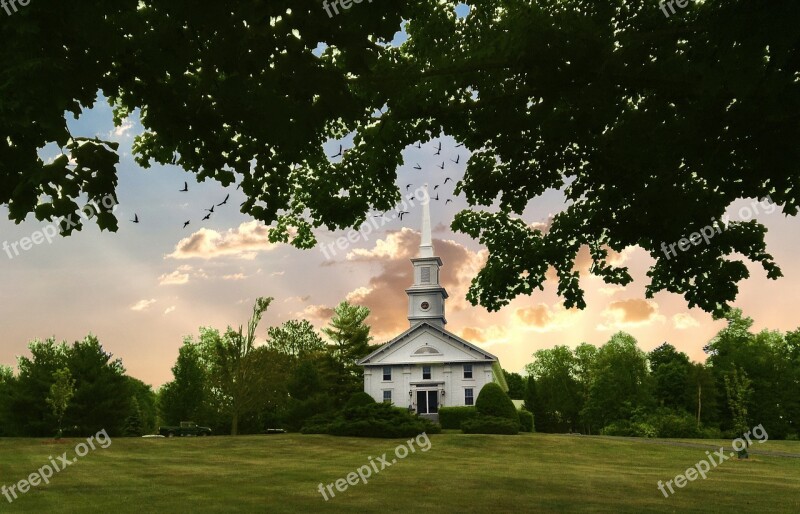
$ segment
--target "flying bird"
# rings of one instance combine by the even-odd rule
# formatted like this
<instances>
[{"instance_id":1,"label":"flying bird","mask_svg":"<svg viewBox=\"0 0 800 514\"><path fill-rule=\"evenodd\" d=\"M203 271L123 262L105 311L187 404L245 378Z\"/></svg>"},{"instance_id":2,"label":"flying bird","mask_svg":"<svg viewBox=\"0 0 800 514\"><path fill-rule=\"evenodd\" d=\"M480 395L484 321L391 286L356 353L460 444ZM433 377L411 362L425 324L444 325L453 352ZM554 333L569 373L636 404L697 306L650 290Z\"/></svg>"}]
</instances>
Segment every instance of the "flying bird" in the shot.
<instances>
[{"instance_id":1,"label":"flying bird","mask_svg":"<svg viewBox=\"0 0 800 514\"><path fill-rule=\"evenodd\" d=\"M462 147L464 146L464 143L461 143L455 146L457 147L455 148Z\"/></svg>"},{"instance_id":2,"label":"flying bird","mask_svg":"<svg viewBox=\"0 0 800 514\"><path fill-rule=\"evenodd\" d=\"M406 186L406 190L408 191L412 184L407 184Z\"/></svg>"},{"instance_id":3,"label":"flying bird","mask_svg":"<svg viewBox=\"0 0 800 514\"><path fill-rule=\"evenodd\" d=\"M204 210L210 213L214 213L214 211L215 205L212 205L211 209L206 209Z\"/></svg>"},{"instance_id":4,"label":"flying bird","mask_svg":"<svg viewBox=\"0 0 800 514\"><path fill-rule=\"evenodd\" d=\"M343 149L341 144L340 143L339 151L338 153L330 157L333 158L338 157L343 155Z\"/></svg>"},{"instance_id":5,"label":"flying bird","mask_svg":"<svg viewBox=\"0 0 800 514\"><path fill-rule=\"evenodd\" d=\"M209 220L211 216L211 213L207 214L203 219L204 220Z\"/></svg>"},{"instance_id":6,"label":"flying bird","mask_svg":"<svg viewBox=\"0 0 800 514\"><path fill-rule=\"evenodd\" d=\"M452 180L451 178L447 177L446 177L444 181L444 184L448 183L447 182Z\"/></svg>"},{"instance_id":7,"label":"flying bird","mask_svg":"<svg viewBox=\"0 0 800 514\"><path fill-rule=\"evenodd\" d=\"M139 222L138 214L135 214L135 216L134 220L130 220L134 223L138 224Z\"/></svg>"},{"instance_id":8,"label":"flying bird","mask_svg":"<svg viewBox=\"0 0 800 514\"><path fill-rule=\"evenodd\" d=\"M400 212L399 213L399 219L402 221L404 215L410 213L407 211L402 211Z\"/></svg>"},{"instance_id":9,"label":"flying bird","mask_svg":"<svg viewBox=\"0 0 800 514\"><path fill-rule=\"evenodd\" d=\"M416 147L419 149L421 149L421 143L419 142L417 142Z\"/></svg>"},{"instance_id":10,"label":"flying bird","mask_svg":"<svg viewBox=\"0 0 800 514\"><path fill-rule=\"evenodd\" d=\"M433 189L434 191L438 189L439 185L437 185L439 184L435 185Z\"/></svg>"},{"instance_id":11,"label":"flying bird","mask_svg":"<svg viewBox=\"0 0 800 514\"><path fill-rule=\"evenodd\" d=\"M460 155L457 155L457 159L456 160L452 160L451 158L451 162L453 162L457 164L459 163L460 159Z\"/></svg>"},{"instance_id":12,"label":"flying bird","mask_svg":"<svg viewBox=\"0 0 800 514\"><path fill-rule=\"evenodd\" d=\"M183 226L184 230L190 223L190 221L186 221Z\"/></svg>"},{"instance_id":13,"label":"flying bird","mask_svg":"<svg viewBox=\"0 0 800 514\"><path fill-rule=\"evenodd\" d=\"M445 164L443 161L442 164L438 167L443 170L444 168L444 164Z\"/></svg>"},{"instance_id":14,"label":"flying bird","mask_svg":"<svg viewBox=\"0 0 800 514\"><path fill-rule=\"evenodd\" d=\"M188 184L186 181L184 184L184 188L181 190L178 191L180 192L188 192Z\"/></svg>"},{"instance_id":15,"label":"flying bird","mask_svg":"<svg viewBox=\"0 0 800 514\"><path fill-rule=\"evenodd\" d=\"M243 184L239 183L236 188L238 190L243 186L241 185Z\"/></svg>"},{"instance_id":16,"label":"flying bird","mask_svg":"<svg viewBox=\"0 0 800 514\"><path fill-rule=\"evenodd\" d=\"M439 195L437 194L435 198L434 199L434 200L439 201Z\"/></svg>"},{"instance_id":17,"label":"flying bird","mask_svg":"<svg viewBox=\"0 0 800 514\"><path fill-rule=\"evenodd\" d=\"M437 152L436 151L435 155L440 155L442 148L441 142L440 141L438 145Z\"/></svg>"},{"instance_id":18,"label":"flying bird","mask_svg":"<svg viewBox=\"0 0 800 514\"><path fill-rule=\"evenodd\" d=\"M217 204L218 207L223 205L227 204L227 203L229 199L230 195L228 194L224 200L224 201L219 204Z\"/></svg>"},{"instance_id":19,"label":"flying bird","mask_svg":"<svg viewBox=\"0 0 800 514\"><path fill-rule=\"evenodd\" d=\"M447 199L446 202L446 206L447 204L452 202L452 199Z\"/></svg>"},{"instance_id":20,"label":"flying bird","mask_svg":"<svg viewBox=\"0 0 800 514\"><path fill-rule=\"evenodd\" d=\"M418 162L414 168L416 170L422 170L422 169Z\"/></svg>"}]
</instances>

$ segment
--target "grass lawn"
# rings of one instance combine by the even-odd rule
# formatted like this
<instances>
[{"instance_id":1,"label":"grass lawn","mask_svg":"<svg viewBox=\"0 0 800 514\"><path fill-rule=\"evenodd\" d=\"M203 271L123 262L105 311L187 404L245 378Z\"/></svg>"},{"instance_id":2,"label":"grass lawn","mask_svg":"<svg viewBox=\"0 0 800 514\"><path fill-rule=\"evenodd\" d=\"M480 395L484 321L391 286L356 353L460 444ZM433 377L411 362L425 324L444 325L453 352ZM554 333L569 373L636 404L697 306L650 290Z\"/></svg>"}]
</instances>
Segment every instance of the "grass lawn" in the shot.
<instances>
[{"instance_id":1,"label":"grass lawn","mask_svg":"<svg viewBox=\"0 0 800 514\"><path fill-rule=\"evenodd\" d=\"M404 441L294 435L158 439L115 439L108 448L93 450L43 484L22 495L10 505L1 495L1 512L100 512L104 513L199 512L550 512L800 512L800 458L757 455L746 461L728 460L709 472L707 480L697 479L666 499L656 487L657 480L668 481L707 456L704 449L601 438L536 434L509 436L448 434L430 436L432 445L427 453L419 450L371 477L368 484L357 483L326 502L318 491L319 482L331 483L386 453L390 462L396 446ZM71 460L78 439L56 443L31 439L0 439L0 485L13 485L66 451ZM800 454L799 442L781 442L780 452ZM768 452L770 441L755 447Z\"/></svg>"}]
</instances>

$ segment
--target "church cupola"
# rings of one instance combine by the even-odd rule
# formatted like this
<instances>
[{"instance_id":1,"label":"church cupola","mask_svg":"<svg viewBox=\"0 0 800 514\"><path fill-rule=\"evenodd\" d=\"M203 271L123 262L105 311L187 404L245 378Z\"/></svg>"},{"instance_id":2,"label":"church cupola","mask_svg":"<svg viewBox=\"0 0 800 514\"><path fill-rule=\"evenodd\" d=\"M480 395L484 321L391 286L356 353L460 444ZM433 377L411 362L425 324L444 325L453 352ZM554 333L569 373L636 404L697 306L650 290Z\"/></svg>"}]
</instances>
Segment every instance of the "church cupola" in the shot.
<instances>
[{"instance_id":1,"label":"church cupola","mask_svg":"<svg viewBox=\"0 0 800 514\"><path fill-rule=\"evenodd\" d=\"M425 197L422 204L423 210L420 248L418 257L411 259L414 270L414 284L406 290L409 298L408 319L412 326L424 321L443 328L446 323L445 314L445 304L448 294L440 284L440 269L442 265L441 259L434 255L431 232L430 209L430 199L426 183L425 188Z\"/></svg>"}]
</instances>

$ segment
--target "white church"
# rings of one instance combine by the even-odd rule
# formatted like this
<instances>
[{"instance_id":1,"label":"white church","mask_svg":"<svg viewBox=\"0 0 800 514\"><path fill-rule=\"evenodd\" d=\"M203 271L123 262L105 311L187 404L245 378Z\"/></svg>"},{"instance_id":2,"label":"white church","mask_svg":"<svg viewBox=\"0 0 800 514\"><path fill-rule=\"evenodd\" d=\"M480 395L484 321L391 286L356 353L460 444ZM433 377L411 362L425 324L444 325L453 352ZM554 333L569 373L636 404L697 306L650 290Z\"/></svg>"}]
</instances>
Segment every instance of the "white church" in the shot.
<instances>
[{"instance_id":1,"label":"white church","mask_svg":"<svg viewBox=\"0 0 800 514\"><path fill-rule=\"evenodd\" d=\"M435 255L432 243L429 198L423 201L422 237L418 257L411 259L414 270L414 284L406 290L408 297L408 317L410 328L359 361L358 364L364 367L364 390L377 401L384 401L408 408L429 419L438 420L438 409L443 406L472 406L484 385L496 380L502 384L506 383L503 376L496 379L495 373L502 373L497 357L446 330L445 304L448 294L440 282L441 259Z\"/></svg>"}]
</instances>

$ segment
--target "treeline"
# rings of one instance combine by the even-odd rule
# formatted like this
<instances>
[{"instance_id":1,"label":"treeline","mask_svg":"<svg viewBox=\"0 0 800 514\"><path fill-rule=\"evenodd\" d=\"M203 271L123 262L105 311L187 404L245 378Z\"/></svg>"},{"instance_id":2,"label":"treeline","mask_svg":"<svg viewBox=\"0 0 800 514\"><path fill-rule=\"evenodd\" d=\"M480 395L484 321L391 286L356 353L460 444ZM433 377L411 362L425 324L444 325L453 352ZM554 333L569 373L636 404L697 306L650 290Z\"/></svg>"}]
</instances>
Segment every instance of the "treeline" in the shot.
<instances>
[{"instance_id":1,"label":"treeline","mask_svg":"<svg viewBox=\"0 0 800 514\"><path fill-rule=\"evenodd\" d=\"M752 426L762 424L772 438L797 438L800 419L800 329L785 334L775 331L749 332L754 322L736 309L727 315L728 326L717 334L704 349L708 356L704 364L691 362L688 356L666 342L649 353L641 352L634 337L619 332L600 348L584 343L573 350L565 346L536 351L533 362L526 367L528 377L509 375L510 395L525 400L526 407L534 414L536 430L540 432L622 435L646 437L733 437Z\"/></svg>"}]
</instances>

